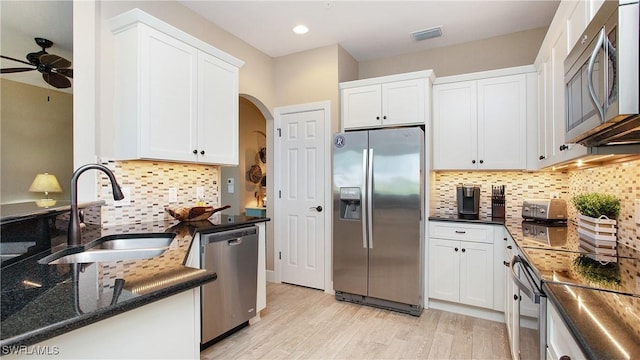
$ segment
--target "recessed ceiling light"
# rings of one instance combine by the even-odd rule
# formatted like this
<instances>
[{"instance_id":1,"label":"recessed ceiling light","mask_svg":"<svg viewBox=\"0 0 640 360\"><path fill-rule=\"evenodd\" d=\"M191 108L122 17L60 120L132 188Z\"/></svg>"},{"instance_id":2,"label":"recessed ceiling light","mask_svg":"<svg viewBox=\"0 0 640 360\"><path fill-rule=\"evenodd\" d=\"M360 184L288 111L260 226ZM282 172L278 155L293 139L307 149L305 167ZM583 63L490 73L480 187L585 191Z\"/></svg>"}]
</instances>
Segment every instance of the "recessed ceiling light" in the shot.
<instances>
[{"instance_id":1,"label":"recessed ceiling light","mask_svg":"<svg viewBox=\"0 0 640 360\"><path fill-rule=\"evenodd\" d=\"M304 25L298 25L293 28L293 32L297 34L305 34L310 30Z\"/></svg>"}]
</instances>

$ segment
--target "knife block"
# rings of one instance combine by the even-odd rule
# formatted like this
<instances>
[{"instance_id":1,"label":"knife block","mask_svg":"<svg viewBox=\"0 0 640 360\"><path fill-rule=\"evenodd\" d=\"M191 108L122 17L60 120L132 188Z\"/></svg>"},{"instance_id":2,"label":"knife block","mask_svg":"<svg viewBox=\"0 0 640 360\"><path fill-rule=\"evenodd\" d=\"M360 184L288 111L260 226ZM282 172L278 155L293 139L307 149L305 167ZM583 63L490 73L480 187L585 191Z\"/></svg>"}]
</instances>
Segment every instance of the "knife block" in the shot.
<instances>
[{"instance_id":1,"label":"knife block","mask_svg":"<svg viewBox=\"0 0 640 360\"><path fill-rule=\"evenodd\" d=\"M504 186L499 186L497 187L492 187L492 196L491 200L492 210L491 215L492 213L492 218L500 218L505 219L505 208L506 204L505 197Z\"/></svg>"}]
</instances>

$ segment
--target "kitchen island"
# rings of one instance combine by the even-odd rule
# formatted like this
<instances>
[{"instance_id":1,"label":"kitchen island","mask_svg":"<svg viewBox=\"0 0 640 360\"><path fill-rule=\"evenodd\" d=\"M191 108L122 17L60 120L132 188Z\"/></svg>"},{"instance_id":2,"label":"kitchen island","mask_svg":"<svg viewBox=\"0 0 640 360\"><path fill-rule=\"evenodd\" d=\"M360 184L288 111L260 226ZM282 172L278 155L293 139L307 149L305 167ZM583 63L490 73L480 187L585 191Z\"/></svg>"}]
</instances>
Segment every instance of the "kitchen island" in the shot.
<instances>
[{"instance_id":1,"label":"kitchen island","mask_svg":"<svg viewBox=\"0 0 640 360\"><path fill-rule=\"evenodd\" d=\"M189 257L197 248L192 245L198 234L221 231L256 223L263 223L269 219L217 214L212 219L193 223L180 223L176 221L166 221L105 227L87 223L83 231L83 243L114 234L151 233L166 232L176 234L171 246L161 255L150 259L82 264L40 264L39 260L67 246L59 242L66 237L64 217L55 219L56 226L50 231L52 247L35 253L28 251L3 263L2 268L0 348L3 356L18 358L31 355L57 355L67 358L85 358L90 357L111 358L161 357L166 358L198 358L200 335L200 286L216 279L217 275L189 263Z\"/></svg>"},{"instance_id":2,"label":"kitchen island","mask_svg":"<svg viewBox=\"0 0 640 360\"><path fill-rule=\"evenodd\" d=\"M593 359L616 359L633 358L633 354L640 353L640 320L637 316L640 305L640 286L636 281L640 262L640 251L631 248L619 243L617 247L621 278L618 285L607 284L582 278L573 261L567 261L581 256L584 251L580 250L576 224L568 220L564 237L535 237L524 227L522 218L509 218L505 219L483 218L476 220L459 219L455 216L432 216L429 221L449 221L504 226L524 256L542 279L542 288L550 304L555 308L586 358ZM581 280L579 285L575 280ZM562 257L557 255L562 252Z\"/></svg>"}]
</instances>

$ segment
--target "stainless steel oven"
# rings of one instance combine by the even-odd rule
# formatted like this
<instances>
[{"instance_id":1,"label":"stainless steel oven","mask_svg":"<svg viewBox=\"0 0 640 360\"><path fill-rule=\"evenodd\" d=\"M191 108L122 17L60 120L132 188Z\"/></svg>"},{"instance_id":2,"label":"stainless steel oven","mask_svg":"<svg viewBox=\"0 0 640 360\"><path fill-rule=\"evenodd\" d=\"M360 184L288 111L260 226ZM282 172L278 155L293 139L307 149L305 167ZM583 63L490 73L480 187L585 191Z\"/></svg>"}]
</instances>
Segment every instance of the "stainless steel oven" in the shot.
<instances>
[{"instance_id":1,"label":"stainless steel oven","mask_svg":"<svg viewBox=\"0 0 640 360\"><path fill-rule=\"evenodd\" d=\"M513 311L513 316L517 318L518 329L513 331L514 337L518 337L514 341L518 350L517 358L528 360L544 360L546 357L546 322L547 300L541 289L541 283L518 248L510 263L511 277L514 284L514 299L518 304Z\"/></svg>"},{"instance_id":2,"label":"stainless steel oven","mask_svg":"<svg viewBox=\"0 0 640 360\"><path fill-rule=\"evenodd\" d=\"M566 135L566 142L577 142L587 146L592 146L640 143L639 88L639 10L638 0L623 0L619 1L605 1L601 6L574 47L565 59Z\"/></svg>"}]
</instances>

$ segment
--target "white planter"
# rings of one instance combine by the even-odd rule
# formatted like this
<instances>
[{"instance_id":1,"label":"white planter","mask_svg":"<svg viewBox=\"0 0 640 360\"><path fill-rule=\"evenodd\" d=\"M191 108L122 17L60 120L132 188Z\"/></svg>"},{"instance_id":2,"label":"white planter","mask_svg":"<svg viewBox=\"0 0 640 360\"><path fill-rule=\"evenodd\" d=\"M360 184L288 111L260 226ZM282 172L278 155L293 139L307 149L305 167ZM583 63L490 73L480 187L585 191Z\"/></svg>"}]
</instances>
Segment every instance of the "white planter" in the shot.
<instances>
[{"instance_id":1,"label":"white planter","mask_svg":"<svg viewBox=\"0 0 640 360\"><path fill-rule=\"evenodd\" d=\"M578 228L577 230L579 235L580 247L588 252L607 256L615 256L617 239L616 234L617 230L616 226L617 222L604 216L604 215L599 218L595 218L578 214Z\"/></svg>"}]
</instances>

